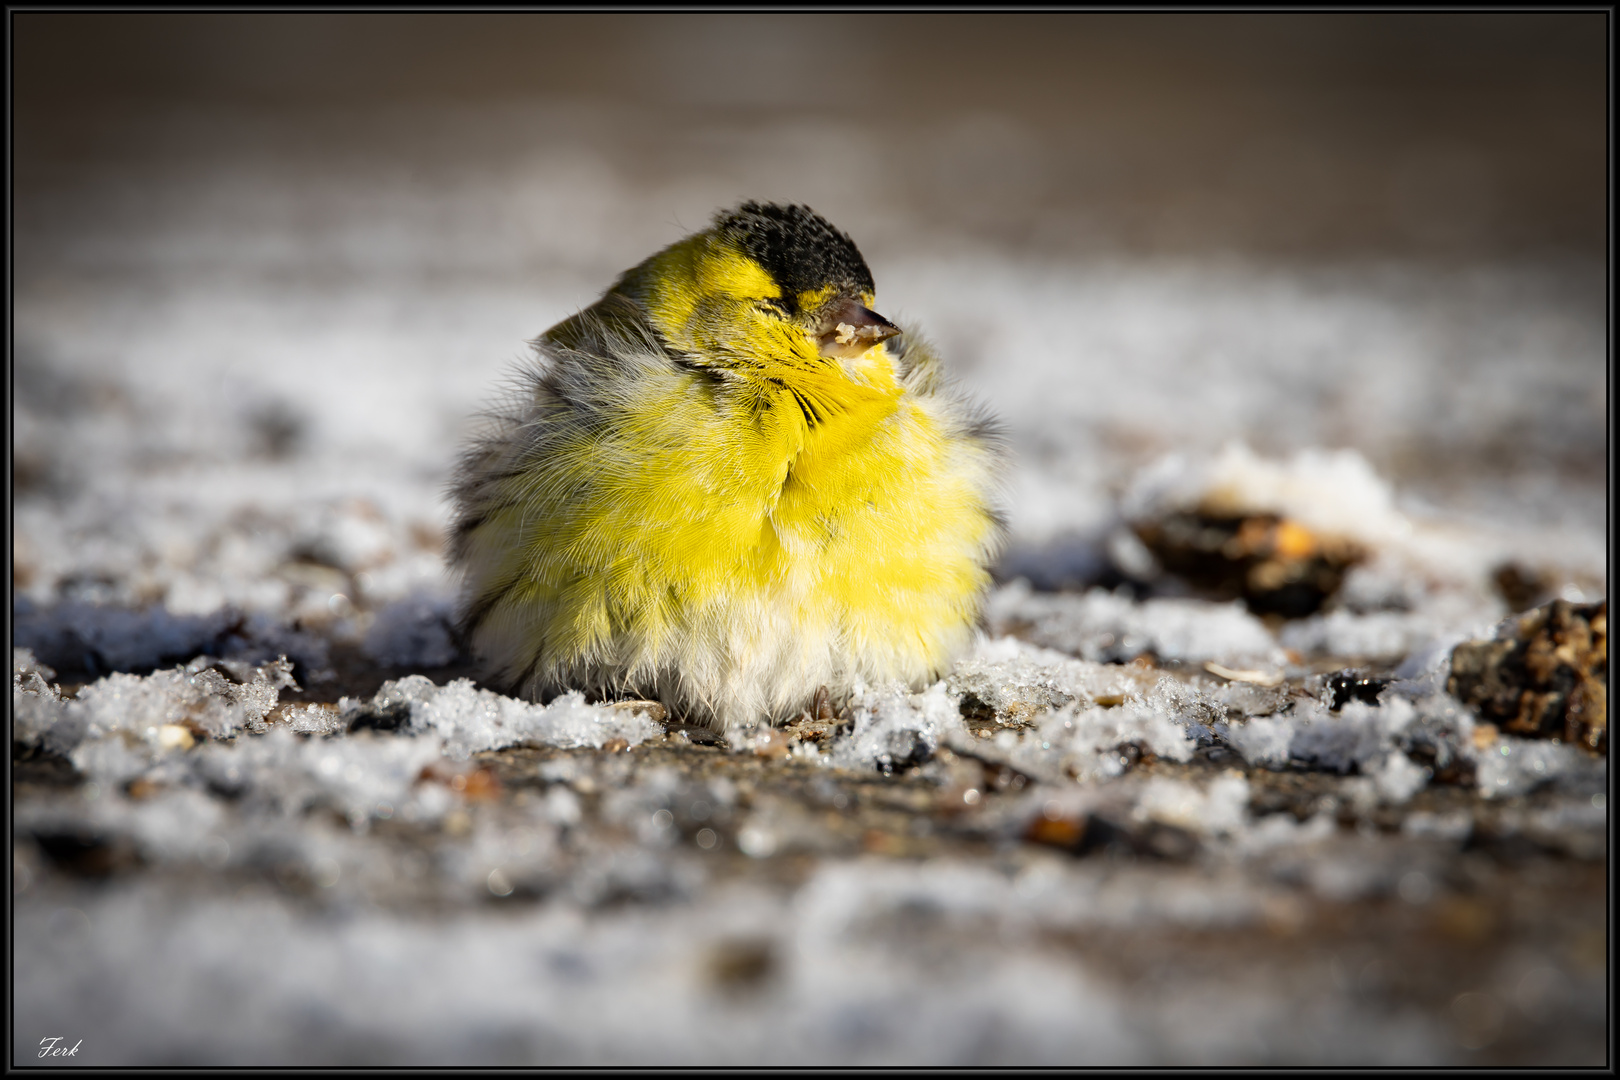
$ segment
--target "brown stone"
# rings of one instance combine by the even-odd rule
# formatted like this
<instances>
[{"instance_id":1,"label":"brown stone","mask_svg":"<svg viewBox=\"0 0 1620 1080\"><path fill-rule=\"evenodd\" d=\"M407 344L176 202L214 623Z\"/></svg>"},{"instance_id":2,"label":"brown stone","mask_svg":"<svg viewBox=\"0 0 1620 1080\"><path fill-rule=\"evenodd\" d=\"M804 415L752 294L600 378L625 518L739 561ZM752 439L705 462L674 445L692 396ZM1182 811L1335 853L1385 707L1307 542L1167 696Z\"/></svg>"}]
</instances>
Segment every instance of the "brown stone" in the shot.
<instances>
[{"instance_id":1,"label":"brown stone","mask_svg":"<svg viewBox=\"0 0 1620 1080\"><path fill-rule=\"evenodd\" d=\"M1606 753L1606 600L1584 606L1559 599L1522 615L1506 624L1493 639L1460 643L1453 652L1447 690L1501 730L1522 737L1566 739L1598 753Z\"/></svg>"},{"instance_id":2,"label":"brown stone","mask_svg":"<svg viewBox=\"0 0 1620 1080\"><path fill-rule=\"evenodd\" d=\"M769 980L777 966L775 954L770 942L763 939L727 939L716 943L711 949L706 959L709 979L719 989L730 991L754 989Z\"/></svg>"},{"instance_id":3,"label":"brown stone","mask_svg":"<svg viewBox=\"0 0 1620 1080\"><path fill-rule=\"evenodd\" d=\"M145 778L137 778L128 784L126 792L129 798L138 801L150 798L161 790L162 786Z\"/></svg>"},{"instance_id":4,"label":"brown stone","mask_svg":"<svg viewBox=\"0 0 1620 1080\"><path fill-rule=\"evenodd\" d=\"M764 728L753 740L753 749L758 756L773 760L787 757L791 753L793 745L793 737L774 729Z\"/></svg>"},{"instance_id":5,"label":"brown stone","mask_svg":"<svg viewBox=\"0 0 1620 1080\"><path fill-rule=\"evenodd\" d=\"M484 801L498 799L501 793L501 784L494 771L487 767L481 767L466 775L464 784L461 790L468 799Z\"/></svg>"},{"instance_id":6,"label":"brown stone","mask_svg":"<svg viewBox=\"0 0 1620 1080\"><path fill-rule=\"evenodd\" d=\"M1204 508L1196 511L1173 513L1156 520L1134 523L1134 531L1167 571L1216 596L1243 599L1253 612L1299 618L1317 611L1339 589L1346 571L1366 556L1360 545L1346 539L1313 532L1298 522L1272 514L1231 515Z\"/></svg>"},{"instance_id":7,"label":"brown stone","mask_svg":"<svg viewBox=\"0 0 1620 1080\"><path fill-rule=\"evenodd\" d=\"M1498 566L1493 573L1492 580L1499 594L1513 611L1523 611L1547 600L1553 590L1553 583L1546 574L1516 562L1510 561Z\"/></svg>"}]
</instances>

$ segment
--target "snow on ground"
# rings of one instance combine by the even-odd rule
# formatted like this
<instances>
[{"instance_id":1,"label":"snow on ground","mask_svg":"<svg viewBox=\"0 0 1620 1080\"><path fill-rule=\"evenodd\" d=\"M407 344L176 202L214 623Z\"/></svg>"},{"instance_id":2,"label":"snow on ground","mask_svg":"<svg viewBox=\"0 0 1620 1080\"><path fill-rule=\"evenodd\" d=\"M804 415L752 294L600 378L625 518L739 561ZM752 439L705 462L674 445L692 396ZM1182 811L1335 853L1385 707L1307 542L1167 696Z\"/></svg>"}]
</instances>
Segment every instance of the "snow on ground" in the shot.
<instances>
[{"instance_id":1,"label":"snow on ground","mask_svg":"<svg viewBox=\"0 0 1620 1080\"><path fill-rule=\"evenodd\" d=\"M1447 649L1510 614L1492 574L1515 560L1573 600L1604 597L1605 313L1568 266L1269 265L1233 259L1073 258L884 237L869 251L883 312L924 326L963 382L1000 413L1018 464L1006 497L1014 538L987 612L992 632L933 689L863 688L845 727L777 754L769 738L714 751L647 717L567 698L532 706L456 680L442 494L459 435L528 339L595 297L619 269L683 232L649 210L619 215L643 196L583 151L567 167L516 156L415 184L385 183L359 165L195 160L56 191L19 257L15 301L14 754L71 770L27 779L15 803L17 1063L46 1034L85 1039L81 1061L102 1064L835 1064L1454 1064L1518 1038L1532 1061L1548 1016L1580 1035L1607 1014L1601 972L1517 938L1441 1000L1386 992L1388 959L1306 937L1285 963L1276 949L1320 904L1387 903L1418 914L1469 901L1452 863L1479 830L1601 859L1607 767L1575 748L1486 733L1443 688ZM1211 495L1356 537L1373 551L1322 613L1284 623L1162 583L1146 594L1106 583L1133 559L1128 520ZM1126 978L1105 943L1112 934L1147 956L1193 934L1241 943L1219 969ZM1322 676L1336 663L1368 664L1397 680L1376 700L1329 709ZM1321 800L1290 814L1264 808L1269 776L1325 778ZM734 196L712 182L665 195L689 226ZM1135 854L1101 861L1071 854L1101 822Z\"/></svg>"}]
</instances>

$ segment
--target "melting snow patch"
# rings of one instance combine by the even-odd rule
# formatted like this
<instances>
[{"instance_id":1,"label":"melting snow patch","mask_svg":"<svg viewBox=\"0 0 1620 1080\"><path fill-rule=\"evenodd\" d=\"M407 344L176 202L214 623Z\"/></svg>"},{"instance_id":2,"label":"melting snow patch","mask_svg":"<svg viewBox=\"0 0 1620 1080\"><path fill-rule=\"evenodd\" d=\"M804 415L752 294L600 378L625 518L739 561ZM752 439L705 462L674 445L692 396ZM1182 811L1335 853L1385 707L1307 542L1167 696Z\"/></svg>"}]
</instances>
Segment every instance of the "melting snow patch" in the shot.
<instances>
[{"instance_id":1,"label":"melting snow patch","mask_svg":"<svg viewBox=\"0 0 1620 1080\"><path fill-rule=\"evenodd\" d=\"M1476 777L1480 793L1487 798L1507 798L1523 795L1545 784L1556 781L1561 785L1583 793L1604 791L1607 776L1606 759L1593 756L1574 745L1503 736L1480 752L1476 760Z\"/></svg>"},{"instance_id":2,"label":"melting snow patch","mask_svg":"<svg viewBox=\"0 0 1620 1080\"><path fill-rule=\"evenodd\" d=\"M376 716L409 712L411 732L434 732L444 739L445 754L460 761L477 752L523 744L538 744L565 748L590 746L598 748L617 738L631 747L662 734L662 727L643 714L586 704L582 695L574 691L560 696L547 705L539 705L476 688L471 679L458 679L441 688L421 674L387 682L367 705L345 698L339 708L354 721L364 710Z\"/></svg>"},{"instance_id":3,"label":"melting snow patch","mask_svg":"<svg viewBox=\"0 0 1620 1080\"><path fill-rule=\"evenodd\" d=\"M1310 616L1286 626L1281 633L1282 645L1309 656L1327 656L1389 662L1402 659L1435 636L1436 629L1428 618L1403 612L1384 611L1358 614L1342 609Z\"/></svg>"},{"instance_id":4,"label":"melting snow patch","mask_svg":"<svg viewBox=\"0 0 1620 1080\"><path fill-rule=\"evenodd\" d=\"M855 722L851 733L837 741L821 760L831 767L894 773L927 761L935 753L944 734L964 731L957 698L948 692L943 681L916 695L897 683L875 688L858 685L849 703Z\"/></svg>"},{"instance_id":5,"label":"melting snow patch","mask_svg":"<svg viewBox=\"0 0 1620 1080\"><path fill-rule=\"evenodd\" d=\"M1169 825L1202 835L1228 835L1240 832L1248 819L1249 783L1241 773L1232 770L1214 780L1203 790L1189 783L1160 777L1150 778L1139 798L1135 814L1139 819Z\"/></svg>"},{"instance_id":6,"label":"melting snow patch","mask_svg":"<svg viewBox=\"0 0 1620 1080\"><path fill-rule=\"evenodd\" d=\"M198 769L212 780L215 787L228 790L233 785L252 798L269 802L283 813L299 813L314 805L329 805L355 824L360 824L376 813L379 804L407 807L417 778L425 767L441 756L438 740L360 736L328 740L303 740L281 726L261 739L240 740L232 746L210 745L201 749ZM436 804L418 816L435 817Z\"/></svg>"},{"instance_id":7,"label":"melting snow patch","mask_svg":"<svg viewBox=\"0 0 1620 1080\"><path fill-rule=\"evenodd\" d=\"M1082 595L1035 593L1021 580L999 590L991 599L986 616L993 627L1021 623L1028 627L1021 635L1037 644L1096 662L1122 662L1150 652L1164 660L1233 662L1235 666L1280 665L1285 658L1269 630L1237 601L1225 604L1185 598L1157 598L1138 603L1127 594L1095 588Z\"/></svg>"},{"instance_id":8,"label":"melting snow patch","mask_svg":"<svg viewBox=\"0 0 1620 1080\"><path fill-rule=\"evenodd\" d=\"M1223 514L1273 513L1296 520L1311 528L1375 544L1406 537L1412 526L1395 507L1392 489L1357 451L1306 448L1285 463L1263 459L1242 443L1229 443L1214 457L1195 460L1173 454L1143 473L1125 497L1123 508L1128 519L1137 520L1172 511L1202 508Z\"/></svg>"},{"instance_id":9,"label":"melting snow patch","mask_svg":"<svg viewBox=\"0 0 1620 1080\"><path fill-rule=\"evenodd\" d=\"M1370 765L1391 751L1397 737L1405 731L1418 714L1411 702L1396 697L1382 705L1370 705L1360 702L1349 702L1336 714L1317 702L1304 702L1297 708L1294 718L1295 731L1290 743L1290 755L1319 767L1344 773L1354 767Z\"/></svg>"},{"instance_id":10,"label":"melting snow patch","mask_svg":"<svg viewBox=\"0 0 1620 1080\"><path fill-rule=\"evenodd\" d=\"M1317 702L1301 702L1292 715L1259 716L1219 725L1219 734L1251 764L1277 770L1293 762L1342 773L1358 771L1360 799L1365 802L1405 803L1428 783L1430 770L1413 762L1403 750L1407 735L1421 718L1420 707L1403 697L1392 695L1380 706L1350 701L1336 714ZM1424 708L1441 706L1426 701Z\"/></svg>"},{"instance_id":11,"label":"melting snow patch","mask_svg":"<svg viewBox=\"0 0 1620 1080\"><path fill-rule=\"evenodd\" d=\"M14 648L13 680L14 696L13 740L27 746L37 746L45 734L60 717L60 692L58 687L50 682L56 675L54 670L38 662L28 648Z\"/></svg>"},{"instance_id":12,"label":"melting snow patch","mask_svg":"<svg viewBox=\"0 0 1620 1080\"><path fill-rule=\"evenodd\" d=\"M1064 773L1081 781L1117 776L1124 772L1128 761L1120 755L1121 748L1134 747L1169 761L1189 761L1197 744L1191 731L1204 727L1210 716L1205 710L1206 702L1194 691L1170 678L1164 678L1144 695L1140 694L1120 705L1106 708L1073 706L1044 720L1037 732L1025 735L1019 742L1015 759L1034 771L1053 759L1059 762Z\"/></svg>"},{"instance_id":13,"label":"melting snow patch","mask_svg":"<svg viewBox=\"0 0 1620 1080\"><path fill-rule=\"evenodd\" d=\"M1343 773L1358 767L1365 772L1396 750L1397 743L1418 716L1418 709L1404 697L1392 696L1381 706L1350 701L1338 713L1315 701L1300 702L1292 714L1255 717L1222 725L1219 732L1250 764L1279 769L1292 760ZM1397 791L1402 783L1391 781Z\"/></svg>"},{"instance_id":14,"label":"melting snow patch","mask_svg":"<svg viewBox=\"0 0 1620 1080\"><path fill-rule=\"evenodd\" d=\"M974 655L960 662L946 681L921 694L908 694L897 686L859 693L854 700L855 728L818 760L835 767L891 771L929 759L942 742L975 757L988 756L1048 782L1115 777L1126 769L1120 750L1130 746L1170 761L1187 762L1199 742L1213 741L1213 728L1225 709L1197 688L1162 674L1145 690L1142 671L1078 660L1007 638L982 644ZM977 739L961 720L961 707L978 714L991 713L1000 729L982 728Z\"/></svg>"},{"instance_id":15,"label":"melting snow patch","mask_svg":"<svg viewBox=\"0 0 1620 1080\"><path fill-rule=\"evenodd\" d=\"M214 737L228 736L240 729L262 730L282 688L293 685L290 662L284 658L257 666L221 662L200 656L183 667L157 671L146 677L116 673L82 688L75 699L63 700L20 681L14 673L14 702L25 723L18 733L26 740L34 740L56 753L66 754L81 744L120 731L157 748L171 745L171 729L181 725ZM230 669L231 679L216 669L216 664Z\"/></svg>"}]
</instances>

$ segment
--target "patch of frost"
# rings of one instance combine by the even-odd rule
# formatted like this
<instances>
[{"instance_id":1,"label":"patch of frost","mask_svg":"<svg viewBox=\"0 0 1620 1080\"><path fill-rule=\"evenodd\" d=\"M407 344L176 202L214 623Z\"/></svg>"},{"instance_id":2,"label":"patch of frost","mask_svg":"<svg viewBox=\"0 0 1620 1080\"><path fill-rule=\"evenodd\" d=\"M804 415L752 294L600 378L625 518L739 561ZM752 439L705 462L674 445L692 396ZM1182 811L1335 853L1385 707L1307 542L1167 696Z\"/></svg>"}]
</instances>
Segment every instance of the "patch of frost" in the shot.
<instances>
[{"instance_id":1,"label":"patch of frost","mask_svg":"<svg viewBox=\"0 0 1620 1080\"><path fill-rule=\"evenodd\" d=\"M578 692L563 694L545 706L478 689L470 679L457 679L440 688L425 676L415 675L385 683L365 708L380 712L402 709L409 711L411 732L433 732L443 738L446 756L462 761L478 752L529 743L563 747L600 747L617 738L631 747L662 734L662 728L644 714L587 704ZM339 709L352 716L362 704L346 697Z\"/></svg>"}]
</instances>

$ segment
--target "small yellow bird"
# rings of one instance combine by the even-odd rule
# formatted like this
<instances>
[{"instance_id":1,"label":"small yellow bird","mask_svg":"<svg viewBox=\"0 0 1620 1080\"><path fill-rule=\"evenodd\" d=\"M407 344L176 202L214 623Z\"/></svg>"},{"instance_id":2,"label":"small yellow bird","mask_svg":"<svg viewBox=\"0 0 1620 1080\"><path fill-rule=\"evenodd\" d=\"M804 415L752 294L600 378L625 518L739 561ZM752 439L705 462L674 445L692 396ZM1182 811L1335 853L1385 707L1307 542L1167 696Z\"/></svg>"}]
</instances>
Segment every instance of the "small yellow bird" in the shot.
<instances>
[{"instance_id":1,"label":"small yellow bird","mask_svg":"<svg viewBox=\"0 0 1620 1080\"><path fill-rule=\"evenodd\" d=\"M724 729L791 718L827 688L837 700L859 680L926 685L972 640L1005 526L993 503L1005 454L988 414L945 388L934 351L875 312L871 272L851 239L807 207L747 202L623 274L598 302L544 333L514 395L466 449L451 493L457 507L449 558L464 577L459 627L493 683L537 700L573 688L597 697L636 696L659 700L680 715Z\"/></svg>"}]
</instances>

